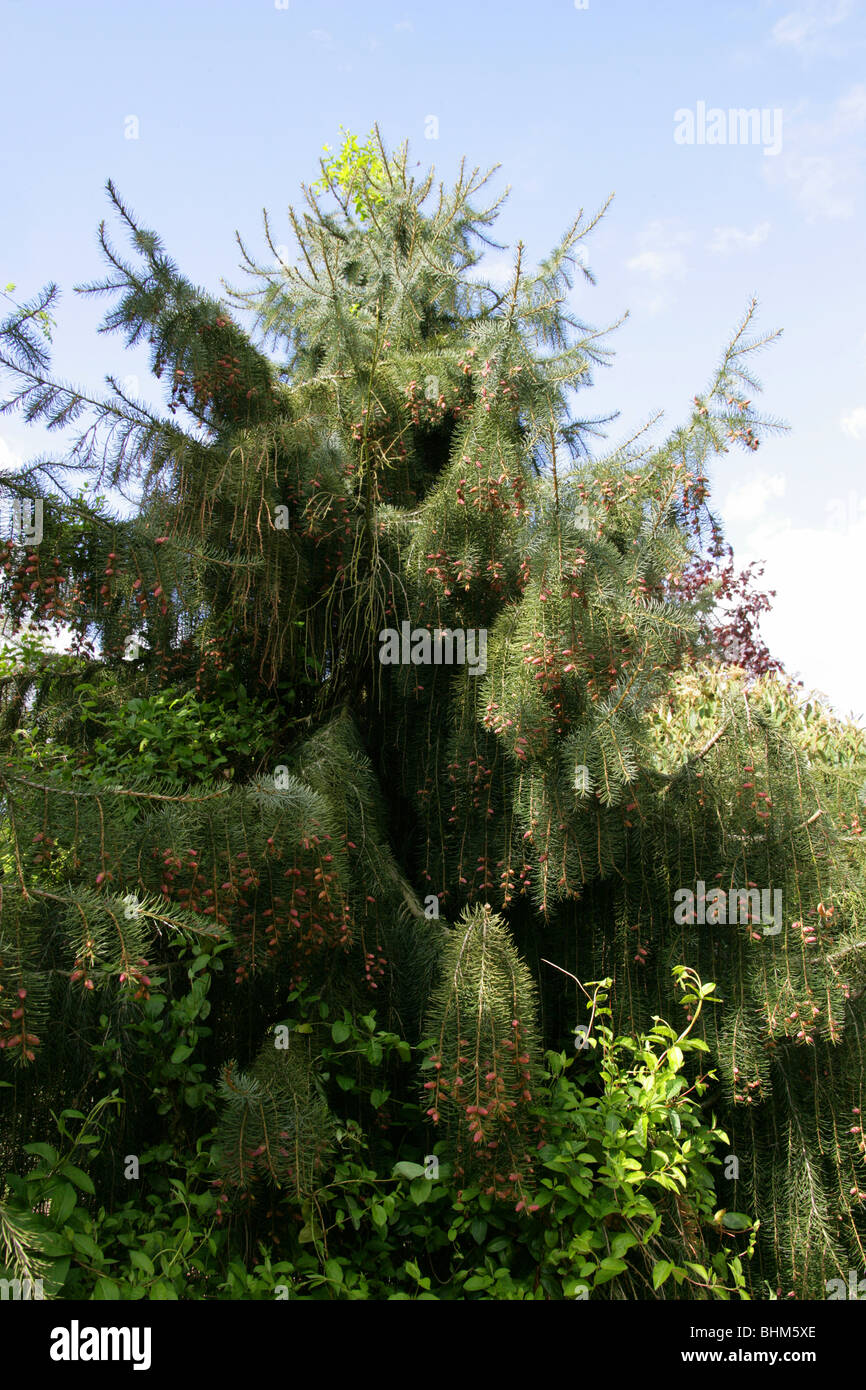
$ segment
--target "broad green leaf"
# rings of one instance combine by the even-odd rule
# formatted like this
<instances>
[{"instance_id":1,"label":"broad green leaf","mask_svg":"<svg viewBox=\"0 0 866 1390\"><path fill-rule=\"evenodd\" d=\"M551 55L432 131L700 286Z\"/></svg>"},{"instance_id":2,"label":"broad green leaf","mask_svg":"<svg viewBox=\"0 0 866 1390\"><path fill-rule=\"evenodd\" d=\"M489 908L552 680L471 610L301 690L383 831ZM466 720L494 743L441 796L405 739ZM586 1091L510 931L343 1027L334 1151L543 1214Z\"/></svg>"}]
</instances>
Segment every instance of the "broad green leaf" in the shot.
<instances>
[{"instance_id":1,"label":"broad green leaf","mask_svg":"<svg viewBox=\"0 0 866 1390\"><path fill-rule=\"evenodd\" d=\"M34 1142L24 1146L24 1151L29 1154L34 1154L44 1159L48 1164L52 1166L56 1163L59 1156L56 1150L46 1143L38 1142Z\"/></svg>"},{"instance_id":2,"label":"broad green leaf","mask_svg":"<svg viewBox=\"0 0 866 1390\"><path fill-rule=\"evenodd\" d=\"M69 1163L64 1163L61 1167L59 1171L73 1183L83 1191L91 1195L95 1195L95 1187L89 1175L84 1172L79 1168Z\"/></svg>"},{"instance_id":3,"label":"broad green leaf","mask_svg":"<svg viewBox=\"0 0 866 1390\"><path fill-rule=\"evenodd\" d=\"M611 1252L614 1258L620 1258L630 1249L638 1243L637 1237L630 1232L619 1232L614 1237L611 1243Z\"/></svg>"},{"instance_id":4,"label":"broad green leaf","mask_svg":"<svg viewBox=\"0 0 866 1390\"><path fill-rule=\"evenodd\" d=\"M432 1194L433 1186L433 1182L425 1177L420 1177L413 1180L410 1186L410 1195L412 1202L416 1205L420 1205L429 1199Z\"/></svg>"},{"instance_id":5,"label":"broad green leaf","mask_svg":"<svg viewBox=\"0 0 866 1390\"><path fill-rule=\"evenodd\" d=\"M77 1197L74 1186L70 1183L65 1182L58 1185L51 1197L51 1218L59 1227L63 1226L76 1205Z\"/></svg>"},{"instance_id":6,"label":"broad green leaf","mask_svg":"<svg viewBox=\"0 0 866 1390\"><path fill-rule=\"evenodd\" d=\"M424 1176L425 1170L423 1166L413 1162L407 1161L400 1161L393 1167L392 1174L410 1179L415 1179Z\"/></svg>"},{"instance_id":7,"label":"broad green leaf","mask_svg":"<svg viewBox=\"0 0 866 1390\"><path fill-rule=\"evenodd\" d=\"M654 1265L652 1278L654 1291L656 1290L666 1281L674 1267L670 1261L660 1260Z\"/></svg>"},{"instance_id":8,"label":"broad green leaf","mask_svg":"<svg viewBox=\"0 0 866 1390\"><path fill-rule=\"evenodd\" d=\"M92 1297L96 1301L119 1301L121 1298L121 1290L119 1285L113 1281L101 1275L96 1283Z\"/></svg>"},{"instance_id":9,"label":"broad green leaf","mask_svg":"<svg viewBox=\"0 0 866 1390\"><path fill-rule=\"evenodd\" d=\"M727 1229L735 1231L741 1231L750 1229L752 1225L752 1221L748 1215L737 1212L726 1211L722 1221L722 1223Z\"/></svg>"}]
</instances>

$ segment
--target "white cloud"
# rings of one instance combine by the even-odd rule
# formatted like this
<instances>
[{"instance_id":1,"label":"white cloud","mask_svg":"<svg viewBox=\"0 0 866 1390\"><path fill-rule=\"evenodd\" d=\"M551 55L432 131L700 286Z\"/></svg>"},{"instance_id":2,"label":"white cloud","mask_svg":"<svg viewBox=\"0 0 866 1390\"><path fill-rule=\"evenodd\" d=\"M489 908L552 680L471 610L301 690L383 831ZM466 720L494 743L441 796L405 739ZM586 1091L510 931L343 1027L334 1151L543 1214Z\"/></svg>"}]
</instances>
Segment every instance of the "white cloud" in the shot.
<instances>
[{"instance_id":1,"label":"white cloud","mask_svg":"<svg viewBox=\"0 0 866 1390\"><path fill-rule=\"evenodd\" d=\"M758 224L753 231L748 233L737 227L718 227L714 229L712 240L708 243L707 248L710 252L721 254L752 250L767 240L770 229L770 223L765 221Z\"/></svg>"},{"instance_id":2,"label":"white cloud","mask_svg":"<svg viewBox=\"0 0 866 1390\"><path fill-rule=\"evenodd\" d=\"M15 454L5 440L0 435L0 473L5 472L11 472L17 470L22 466L23 461L21 457Z\"/></svg>"},{"instance_id":3,"label":"white cloud","mask_svg":"<svg viewBox=\"0 0 866 1390\"><path fill-rule=\"evenodd\" d=\"M394 27L395 31L400 32L414 32L414 25L409 20L402 20L395 24Z\"/></svg>"},{"instance_id":4,"label":"white cloud","mask_svg":"<svg viewBox=\"0 0 866 1390\"><path fill-rule=\"evenodd\" d=\"M787 518L757 528L748 536L747 545L735 549L738 568L753 559L767 562L757 587L776 591L771 612L761 618L761 632L773 655L784 662L790 674L800 676L807 688L822 692L840 714L852 713L862 722L866 713L866 644L860 642L851 624L862 582L862 557L866 541L866 517L861 516L848 524L823 527L796 526Z\"/></svg>"},{"instance_id":5,"label":"white cloud","mask_svg":"<svg viewBox=\"0 0 866 1390\"><path fill-rule=\"evenodd\" d=\"M857 160L851 157L822 155L799 156L792 154L786 158L783 173L797 199L808 213L810 222L822 216L831 220L849 217L853 214L853 202L849 191L857 172Z\"/></svg>"},{"instance_id":6,"label":"white cloud","mask_svg":"<svg viewBox=\"0 0 866 1390\"><path fill-rule=\"evenodd\" d=\"M785 122L785 153L768 163L764 174L772 182L787 184L791 192L807 213L807 220L845 218L854 214L857 191L861 185L865 150L863 136L866 125L866 85L858 84L836 102L834 106L822 119L810 120L794 117Z\"/></svg>"},{"instance_id":7,"label":"white cloud","mask_svg":"<svg viewBox=\"0 0 866 1390\"><path fill-rule=\"evenodd\" d=\"M626 269L646 275L654 282L670 278L680 278L685 271L685 261L680 248L690 240L690 236L673 222L657 220L648 224L638 238L640 251L626 262Z\"/></svg>"},{"instance_id":8,"label":"white cloud","mask_svg":"<svg viewBox=\"0 0 866 1390\"><path fill-rule=\"evenodd\" d=\"M840 426L843 433L856 440L866 438L866 407L856 407L848 414L841 417Z\"/></svg>"},{"instance_id":9,"label":"white cloud","mask_svg":"<svg viewBox=\"0 0 866 1390\"><path fill-rule=\"evenodd\" d=\"M785 475L760 473L731 489L720 509L726 532L734 543L734 558L738 570L755 561L765 569L755 580L758 590L775 591L770 612L761 616L760 631L771 652L792 676L802 679L807 689L820 692L841 715L851 714L866 724L866 645L858 641L852 622L862 584L862 557L866 543L866 491L849 491L847 498L825 497L823 515L810 498L812 512L818 511L813 524L795 524L789 514L781 514L778 499L786 495Z\"/></svg>"},{"instance_id":10,"label":"white cloud","mask_svg":"<svg viewBox=\"0 0 866 1390\"><path fill-rule=\"evenodd\" d=\"M858 84L849 91L846 95L838 100L834 119L836 128L839 133L859 132L866 121L866 85Z\"/></svg>"},{"instance_id":11,"label":"white cloud","mask_svg":"<svg viewBox=\"0 0 866 1390\"><path fill-rule=\"evenodd\" d=\"M329 47L332 42L332 36L329 31L322 29L315 29L310 32L310 37L316 42Z\"/></svg>"},{"instance_id":12,"label":"white cloud","mask_svg":"<svg viewBox=\"0 0 866 1390\"><path fill-rule=\"evenodd\" d=\"M634 271L646 273L653 280L660 280L673 273L681 267L682 259L680 253L676 252L645 251L627 261L627 268Z\"/></svg>"},{"instance_id":13,"label":"white cloud","mask_svg":"<svg viewBox=\"0 0 866 1390\"><path fill-rule=\"evenodd\" d=\"M804 54L811 54L826 46L827 33L845 20L852 12L852 0L808 0L805 4L783 16L773 27L771 38L774 45L791 47Z\"/></svg>"},{"instance_id":14,"label":"white cloud","mask_svg":"<svg viewBox=\"0 0 866 1390\"><path fill-rule=\"evenodd\" d=\"M723 517L727 524L754 521L763 515L770 499L782 497L786 489L786 480L782 474L771 475L760 473L729 492L721 508Z\"/></svg>"},{"instance_id":15,"label":"white cloud","mask_svg":"<svg viewBox=\"0 0 866 1390\"><path fill-rule=\"evenodd\" d=\"M669 301L667 297L663 294L659 293L648 297L644 299L642 306L644 312L649 315L654 316L658 314L668 307Z\"/></svg>"},{"instance_id":16,"label":"white cloud","mask_svg":"<svg viewBox=\"0 0 866 1390\"><path fill-rule=\"evenodd\" d=\"M504 288L513 283L514 274L516 265L516 253L504 252L486 253L480 263L467 272L469 277L486 281L499 290Z\"/></svg>"}]
</instances>

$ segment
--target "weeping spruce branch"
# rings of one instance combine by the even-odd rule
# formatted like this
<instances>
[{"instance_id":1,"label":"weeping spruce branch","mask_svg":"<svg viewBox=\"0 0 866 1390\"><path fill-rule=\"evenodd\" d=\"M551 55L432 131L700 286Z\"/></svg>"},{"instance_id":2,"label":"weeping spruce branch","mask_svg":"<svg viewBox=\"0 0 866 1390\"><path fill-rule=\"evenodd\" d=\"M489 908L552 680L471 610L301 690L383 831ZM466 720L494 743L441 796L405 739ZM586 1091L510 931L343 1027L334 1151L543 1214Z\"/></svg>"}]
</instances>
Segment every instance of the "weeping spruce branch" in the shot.
<instances>
[{"instance_id":1,"label":"weeping spruce branch","mask_svg":"<svg viewBox=\"0 0 866 1390\"><path fill-rule=\"evenodd\" d=\"M532 1174L530 1108L539 1068L536 989L530 971L517 955L503 919L486 905L467 911L449 935L440 962L440 982L432 994L425 1030L433 1040L433 1049L423 1068L430 1078L423 1084L431 1120L447 1128L457 1155L459 1179L479 1175L490 1195L507 1198L520 1191Z\"/></svg>"}]
</instances>

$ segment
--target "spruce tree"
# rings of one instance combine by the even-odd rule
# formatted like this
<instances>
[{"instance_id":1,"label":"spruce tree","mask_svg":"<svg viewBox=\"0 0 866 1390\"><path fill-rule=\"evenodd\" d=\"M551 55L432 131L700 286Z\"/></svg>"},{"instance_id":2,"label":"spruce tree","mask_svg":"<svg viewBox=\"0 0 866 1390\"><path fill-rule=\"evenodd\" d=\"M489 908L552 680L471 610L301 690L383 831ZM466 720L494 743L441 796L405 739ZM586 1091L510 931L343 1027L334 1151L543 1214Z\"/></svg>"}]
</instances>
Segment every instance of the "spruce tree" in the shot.
<instances>
[{"instance_id":1,"label":"spruce tree","mask_svg":"<svg viewBox=\"0 0 866 1390\"><path fill-rule=\"evenodd\" d=\"M99 400L53 377L39 325L57 296L53 287L4 321L0 359L14 383L5 408L75 435L65 453L0 478L6 501L44 503L41 542L7 545L0 556L11 645L2 667L0 1015L7 1169L59 1105L85 1110L113 1087L124 1103L106 1173L161 1126L177 1144L210 1119L152 1094L134 1069L153 984L177 991L194 942L204 951L211 991L195 1057L222 1081L216 1176L227 1208L285 1188L311 1221L350 1107L316 1069L327 1021L274 1045L289 1000L314 1000L432 1046L420 1077L395 1060L389 1080L406 1133L427 1148L442 1137L461 1181L487 1183L497 1202L525 1204L537 1178L534 1107L544 1048L569 1048L585 1015L576 983L610 978L614 1028L635 1031L680 1009L671 969L685 963L716 984L720 1003L697 1021L719 1083L709 1098L732 1142L718 1207L749 1211L761 1221L752 1287L823 1297L827 1280L864 1264L863 897L855 812L861 748L838 770L811 750L791 689L724 664L712 564L725 553L720 522L710 509L711 465L736 444L754 450L776 422L757 413L752 359L772 335L754 337L752 304L684 424L658 444L647 431L606 451L601 424L575 406L611 349L569 306L582 242L599 220L580 215L536 268L520 244L504 291L483 277L499 202L483 203L489 175L462 167L452 188L411 176L406 148L391 155L377 136L362 149L349 143L290 218L297 254L276 247L267 217L261 257L240 242L247 283L216 298L193 285L108 184L131 254L123 257L99 228L109 274L81 292L111 296L103 330L149 346L167 408L153 411L113 381ZM714 889L747 894L749 922L713 921L705 902ZM59 656L37 638L54 621L69 625L73 651ZM782 893L782 920L770 925L748 892ZM697 899L691 921L675 910L683 889Z\"/></svg>"}]
</instances>

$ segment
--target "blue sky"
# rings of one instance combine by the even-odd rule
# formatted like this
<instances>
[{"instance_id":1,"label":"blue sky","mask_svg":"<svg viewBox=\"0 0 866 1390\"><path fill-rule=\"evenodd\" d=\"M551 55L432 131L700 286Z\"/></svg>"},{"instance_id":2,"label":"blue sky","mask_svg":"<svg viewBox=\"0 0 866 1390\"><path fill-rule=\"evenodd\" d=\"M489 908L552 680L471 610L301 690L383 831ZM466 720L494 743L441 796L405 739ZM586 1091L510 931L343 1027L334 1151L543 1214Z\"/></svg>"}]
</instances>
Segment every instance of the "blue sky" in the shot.
<instances>
[{"instance_id":1,"label":"blue sky","mask_svg":"<svg viewBox=\"0 0 866 1390\"><path fill-rule=\"evenodd\" d=\"M613 191L614 201L586 247L597 285L578 284L572 298L582 318L600 327L630 315L609 341L617 355L580 402L586 414L622 413L609 428L610 442L627 437L659 409L672 429L704 386L753 294L760 301L758 329L785 331L759 359L763 410L791 426L752 454L730 453L713 472L714 495L739 561L766 560L765 585L778 593L763 629L775 654L844 713L866 714L866 657L858 633L866 549L866 282L863 267L866 149L866 26L863 0L756 0L749 4L686 0L539 0L538 4L319 0L162 0L39 6L8 0L1 5L0 278L26 297L51 278L61 285L53 361L60 376L97 389L105 373L136 374L146 395L146 357L95 333L107 302L75 295L71 287L102 275L95 229L109 211L103 184L109 176L143 224L156 229L187 276L212 291L239 278L235 230L260 251L262 207L270 211L276 240L290 243L285 208L300 201L300 182L315 180L322 145L337 143L341 124L363 135L376 120L390 146L409 138L411 157L449 181L464 154L470 165L502 165L491 187L512 190L497 227L497 239L541 257L581 208L592 214ZM47 438L13 416L0 418L0 469L47 449ZM493 273L506 274L512 253L493 254ZM740 121L735 113L753 110L764 119Z\"/></svg>"}]
</instances>

